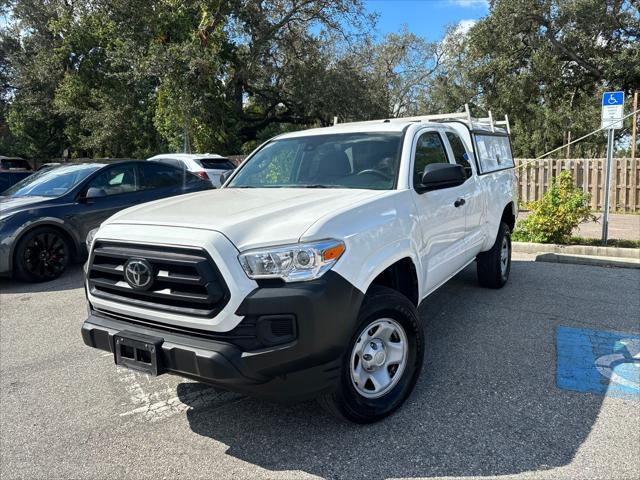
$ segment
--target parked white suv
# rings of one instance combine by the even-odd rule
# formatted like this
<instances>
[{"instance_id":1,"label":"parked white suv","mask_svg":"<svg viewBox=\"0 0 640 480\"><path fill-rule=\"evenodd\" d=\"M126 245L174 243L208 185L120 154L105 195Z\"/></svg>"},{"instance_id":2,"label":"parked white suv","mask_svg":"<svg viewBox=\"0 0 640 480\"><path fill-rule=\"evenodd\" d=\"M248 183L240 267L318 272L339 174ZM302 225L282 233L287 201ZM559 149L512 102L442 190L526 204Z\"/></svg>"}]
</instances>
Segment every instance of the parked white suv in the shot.
<instances>
[{"instance_id":1,"label":"parked white suv","mask_svg":"<svg viewBox=\"0 0 640 480\"><path fill-rule=\"evenodd\" d=\"M185 169L206 180L210 180L214 187L219 188L221 185L221 175L230 173L236 166L228 159L216 154L197 154L173 153L171 154L160 154L147 159L148 160L172 165L178 168Z\"/></svg>"},{"instance_id":2,"label":"parked white suv","mask_svg":"<svg viewBox=\"0 0 640 480\"><path fill-rule=\"evenodd\" d=\"M332 413L356 422L372 422L385 417L401 405L413 389L421 369L425 341L417 310L419 302L476 259L480 284L499 289L509 279L512 231L517 213L516 180L508 133L494 125L468 120L433 121L433 116L413 119L356 123L290 133L274 138L256 149L219 190L181 196L132 207L111 217L88 240L91 253L87 266L86 287L90 313L81 330L85 344L114 353L115 363L154 375L166 372L200 380L227 389L273 399L301 400L316 397Z\"/></svg>"}]
</instances>

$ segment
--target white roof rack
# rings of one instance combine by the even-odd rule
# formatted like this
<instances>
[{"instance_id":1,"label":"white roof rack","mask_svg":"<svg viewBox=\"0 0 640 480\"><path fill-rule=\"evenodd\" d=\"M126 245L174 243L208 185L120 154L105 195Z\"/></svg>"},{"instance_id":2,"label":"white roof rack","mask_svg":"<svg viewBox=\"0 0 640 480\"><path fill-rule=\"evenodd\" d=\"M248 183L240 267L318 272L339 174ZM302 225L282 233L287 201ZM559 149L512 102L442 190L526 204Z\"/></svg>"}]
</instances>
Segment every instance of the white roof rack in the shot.
<instances>
[{"instance_id":1,"label":"white roof rack","mask_svg":"<svg viewBox=\"0 0 640 480\"><path fill-rule=\"evenodd\" d=\"M510 134L510 126L508 116L505 115L504 120L494 121L492 113L489 109L488 117L480 118L475 118L471 116L470 110L468 104L465 104L465 112L448 113L407 117L392 118L355 122L347 122L340 125L357 125L374 124L382 122L386 123L397 122L432 122L451 120L463 121L472 130L475 128L489 128L493 133L497 127L505 127L507 132ZM334 125L338 125L338 117L334 117Z\"/></svg>"}]
</instances>

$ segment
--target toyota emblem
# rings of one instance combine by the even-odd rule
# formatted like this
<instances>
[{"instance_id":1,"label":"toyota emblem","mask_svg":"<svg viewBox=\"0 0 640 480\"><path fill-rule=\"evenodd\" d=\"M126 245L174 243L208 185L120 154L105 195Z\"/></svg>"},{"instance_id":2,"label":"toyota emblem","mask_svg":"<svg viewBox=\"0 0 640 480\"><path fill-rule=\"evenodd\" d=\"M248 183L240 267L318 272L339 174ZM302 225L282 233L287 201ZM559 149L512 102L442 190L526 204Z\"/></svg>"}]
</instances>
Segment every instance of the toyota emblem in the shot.
<instances>
[{"instance_id":1,"label":"toyota emblem","mask_svg":"<svg viewBox=\"0 0 640 480\"><path fill-rule=\"evenodd\" d=\"M153 270L152 266L145 259L129 259L125 265L124 270L124 275L127 282L132 288L142 290L148 289L151 285L154 279Z\"/></svg>"}]
</instances>

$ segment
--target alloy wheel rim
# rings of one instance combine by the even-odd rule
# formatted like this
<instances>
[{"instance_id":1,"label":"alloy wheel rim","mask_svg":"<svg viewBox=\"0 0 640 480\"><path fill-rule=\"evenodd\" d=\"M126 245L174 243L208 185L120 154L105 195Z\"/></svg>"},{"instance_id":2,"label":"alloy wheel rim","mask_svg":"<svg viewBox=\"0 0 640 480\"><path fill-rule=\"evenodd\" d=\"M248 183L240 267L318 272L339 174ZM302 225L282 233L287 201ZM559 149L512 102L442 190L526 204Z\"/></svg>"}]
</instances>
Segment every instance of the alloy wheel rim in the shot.
<instances>
[{"instance_id":1,"label":"alloy wheel rim","mask_svg":"<svg viewBox=\"0 0 640 480\"><path fill-rule=\"evenodd\" d=\"M388 318L382 318L372 322L361 332L352 350L350 361L350 376L352 384L356 391L365 398L378 398L386 394L394 388L401 378L407 364L408 352L408 339L403 327L395 320Z\"/></svg>"},{"instance_id":2,"label":"alloy wheel rim","mask_svg":"<svg viewBox=\"0 0 640 480\"><path fill-rule=\"evenodd\" d=\"M508 238L505 236L502 241L501 254L500 259L501 265L501 273L503 277L506 276L508 267L509 259L509 245Z\"/></svg>"},{"instance_id":3,"label":"alloy wheel rim","mask_svg":"<svg viewBox=\"0 0 640 480\"><path fill-rule=\"evenodd\" d=\"M35 236L29 240L24 251L23 262L26 269L31 274L40 278L54 278L63 272L66 266L68 258L68 253L63 239L58 235L51 233L42 233Z\"/></svg>"}]
</instances>

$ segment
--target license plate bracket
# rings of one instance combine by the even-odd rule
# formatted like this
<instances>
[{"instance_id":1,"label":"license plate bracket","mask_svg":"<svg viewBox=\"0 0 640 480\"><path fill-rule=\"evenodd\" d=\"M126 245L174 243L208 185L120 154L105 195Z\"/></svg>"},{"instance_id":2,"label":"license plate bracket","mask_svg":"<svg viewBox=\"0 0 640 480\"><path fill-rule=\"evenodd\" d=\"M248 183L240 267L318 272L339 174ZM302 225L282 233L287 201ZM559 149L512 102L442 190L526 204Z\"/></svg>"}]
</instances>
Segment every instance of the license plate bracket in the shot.
<instances>
[{"instance_id":1,"label":"license plate bracket","mask_svg":"<svg viewBox=\"0 0 640 480\"><path fill-rule=\"evenodd\" d=\"M114 358L115 364L155 376L163 373L162 359L161 354L162 350L161 345L165 339L124 330L114 335Z\"/></svg>"}]
</instances>

